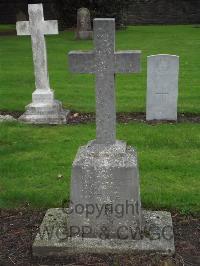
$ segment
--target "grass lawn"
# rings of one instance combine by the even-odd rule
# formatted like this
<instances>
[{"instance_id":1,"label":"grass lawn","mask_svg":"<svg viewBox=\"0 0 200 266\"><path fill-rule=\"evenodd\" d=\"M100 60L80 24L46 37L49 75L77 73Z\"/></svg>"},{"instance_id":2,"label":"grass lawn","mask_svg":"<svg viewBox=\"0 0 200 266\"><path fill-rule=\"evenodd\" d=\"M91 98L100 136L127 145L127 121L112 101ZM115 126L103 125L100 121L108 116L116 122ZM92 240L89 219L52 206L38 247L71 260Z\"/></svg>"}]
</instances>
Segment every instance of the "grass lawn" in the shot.
<instances>
[{"instance_id":1,"label":"grass lawn","mask_svg":"<svg viewBox=\"0 0 200 266\"><path fill-rule=\"evenodd\" d=\"M71 166L79 146L85 144L90 140L95 138L95 124L71 126L35 126L12 123L0 123L0 208L11 208L23 206L27 203L32 207L60 207L63 199L69 199ZM126 141L138 150L140 170L142 203L145 208L178 210L184 213L196 213L200 211L199 201L200 173L200 125L189 123L150 125L143 123L118 124L118 138ZM192 26L138 26L136 27L129 27L125 30L116 32L116 48L120 50L141 49L143 54L142 59L142 70L141 74L125 75L117 75L116 81L117 101L117 112L145 111L146 77L146 59L147 55L162 53L176 54L180 56L179 112L200 113L200 72L200 29ZM50 78L52 86L55 90L56 98L62 101L65 107L75 111L90 112L95 111L94 76L72 74L68 72L67 53L71 50L86 50L93 49L92 41L75 41L73 31L61 32L58 36L47 36L47 42ZM0 38L0 110L23 111L25 106L31 101L31 95L34 88L34 80L30 37L2 36ZM0 25L0 32L13 29L14 26Z\"/></svg>"},{"instance_id":2,"label":"grass lawn","mask_svg":"<svg viewBox=\"0 0 200 266\"><path fill-rule=\"evenodd\" d=\"M191 25L189 26L137 26L129 27L125 30L118 31L116 35L116 48L121 50L142 49L142 72L138 74L117 75L117 110L126 112L135 111L145 111L146 82L146 57L151 54L166 53L180 55L180 75L179 98L179 112L200 113L200 77L199 73L200 67L200 28L196 28ZM74 32L61 32L58 36L47 36L48 57L51 85L55 90L56 98L61 100L66 108L77 111L91 112L95 110L94 89L94 76L90 75L79 75L69 73L67 65L67 53L71 50L86 50L93 49L93 45L92 41L74 41ZM31 43L30 37L4 36L0 36L0 110L14 110L23 111L25 106L31 101L31 94L34 89L34 82ZM11 26L0 25L0 31L7 29Z\"/></svg>"},{"instance_id":3,"label":"grass lawn","mask_svg":"<svg viewBox=\"0 0 200 266\"><path fill-rule=\"evenodd\" d=\"M16 28L14 24L0 24L0 32L8 31L13 30L17 29Z\"/></svg>"},{"instance_id":4,"label":"grass lawn","mask_svg":"<svg viewBox=\"0 0 200 266\"><path fill-rule=\"evenodd\" d=\"M72 162L79 146L87 143L87 141L95 138L95 128L94 124L71 126L37 126L25 125L14 123L2 123L0 127L0 208L11 208L23 206L26 202L32 207L46 207L61 206L62 199L69 199L69 187ZM140 169L142 202L144 207L153 209L164 208L172 210L178 210L185 213L196 213L200 211L199 207L200 167L199 163L200 153L200 124L163 124L154 126L142 123L118 124L118 138L125 140L131 145L137 148L138 152ZM57 178L60 174L64 178Z\"/></svg>"}]
</instances>

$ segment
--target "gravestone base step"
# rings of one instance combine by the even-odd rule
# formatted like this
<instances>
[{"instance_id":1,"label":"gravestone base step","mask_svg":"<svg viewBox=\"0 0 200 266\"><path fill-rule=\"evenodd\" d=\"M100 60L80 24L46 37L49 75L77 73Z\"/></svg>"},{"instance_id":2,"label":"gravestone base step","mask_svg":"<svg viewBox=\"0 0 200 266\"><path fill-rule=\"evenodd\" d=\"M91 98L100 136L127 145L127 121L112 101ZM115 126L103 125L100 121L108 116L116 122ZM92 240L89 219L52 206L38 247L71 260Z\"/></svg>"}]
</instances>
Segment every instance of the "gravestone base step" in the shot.
<instances>
[{"instance_id":1,"label":"gravestone base step","mask_svg":"<svg viewBox=\"0 0 200 266\"><path fill-rule=\"evenodd\" d=\"M64 209L55 208L48 210L44 218L39 231L32 246L33 256L38 257L63 257L71 255L84 254L131 254L158 253L168 255L174 254L175 250L171 215L169 212L161 211L147 211L143 210L143 215L145 222L146 231L135 236L134 233L132 239L115 239L87 238L87 234L82 237L68 237L67 228L67 223L68 215Z\"/></svg>"},{"instance_id":2,"label":"gravestone base step","mask_svg":"<svg viewBox=\"0 0 200 266\"><path fill-rule=\"evenodd\" d=\"M26 107L26 111L23 115L19 117L19 121L26 123L33 124L66 124L67 122L67 118L70 112L69 110L64 110L60 101L55 100L51 103L32 103L27 106Z\"/></svg>"},{"instance_id":3,"label":"gravestone base step","mask_svg":"<svg viewBox=\"0 0 200 266\"><path fill-rule=\"evenodd\" d=\"M93 31L79 31L77 32L76 33L76 39L81 40L92 40L93 38Z\"/></svg>"}]
</instances>

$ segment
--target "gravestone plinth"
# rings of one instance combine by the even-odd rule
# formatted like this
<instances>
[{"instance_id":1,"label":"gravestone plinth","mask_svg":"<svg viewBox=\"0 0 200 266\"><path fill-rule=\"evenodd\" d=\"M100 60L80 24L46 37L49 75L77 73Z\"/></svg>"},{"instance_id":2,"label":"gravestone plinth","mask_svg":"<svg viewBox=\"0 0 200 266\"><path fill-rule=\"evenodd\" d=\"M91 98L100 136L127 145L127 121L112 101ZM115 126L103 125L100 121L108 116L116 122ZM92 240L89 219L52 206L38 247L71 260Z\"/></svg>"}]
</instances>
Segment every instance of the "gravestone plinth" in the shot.
<instances>
[{"instance_id":1,"label":"gravestone plinth","mask_svg":"<svg viewBox=\"0 0 200 266\"><path fill-rule=\"evenodd\" d=\"M69 113L69 111L65 110L62 108L62 104L60 101L54 100L53 101L49 101L45 103L44 101L36 103L35 101L25 107L26 111L24 112L22 116L19 117L19 121L21 121L28 124L65 124L67 121L67 117Z\"/></svg>"},{"instance_id":2,"label":"gravestone plinth","mask_svg":"<svg viewBox=\"0 0 200 266\"><path fill-rule=\"evenodd\" d=\"M139 177L136 152L131 147L127 147L126 143L118 141L114 144L109 145L97 144L94 141L85 146L80 148L73 163L72 174L70 215L69 216L68 223L69 227L73 227L82 228L86 226L90 228L90 237L95 238L99 238L102 232L100 231L104 226L109 233L110 238L118 238L117 233L118 229L121 225L132 228L140 228L141 224L141 207L139 187ZM88 216L85 209L81 215L76 212L79 205L90 206L92 213L93 214ZM121 208L125 212L118 218L119 214ZM102 211L101 215L98 211L99 207ZM83 235L82 234L81 230L79 236Z\"/></svg>"},{"instance_id":3,"label":"gravestone plinth","mask_svg":"<svg viewBox=\"0 0 200 266\"><path fill-rule=\"evenodd\" d=\"M91 40L93 37L93 32L91 31L86 31L80 30L82 31L77 31L76 35L76 39L85 40Z\"/></svg>"},{"instance_id":4,"label":"gravestone plinth","mask_svg":"<svg viewBox=\"0 0 200 266\"><path fill-rule=\"evenodd\" d=\"M67 117L69 113L69 111L62 108L62 103L59 101L54 99L54 94L53 90L35 90L32 95L32 103L26 106L26 110L24 114L20 116L19 120L26 123L35 124L65 124L67 121Z\"/></svg>"},{"instance_id":5,"label":"gravestone plinth","mask_svg":"<svg viewBox=\"0 0 200 266\"><path fill-rule=\"evenodd\" d=\"M115 96L115 73L136 73L140 71L140 51L115 52L115 19L94 19L94 36L95 50L88 52L69 52L69 63L71 71L77 73L91 73L96 75L96 139L79 149L72 166L71 191L69 208L57 209L52 209L47 212L33 246L33 256L67 256L71 254L76 255L80 253L103 253L121 254L128 253L159 252L165 254L174 254L174 241L171 214L167 212L161 212L145 211L141 208L139 176L137 154L135 150L122 141L116 140L116 119Z\"/></svg>"},{"instance_id":6,"label":"gravestone plinth","mask_svg":"<svg viewBox=\"0 0 200 266\"><path fill-rule=\"evenodd\" d=\"M54 99L54 92L50 88L47 63L47 58L46 45L44 35L47 34L58 34L58 24L56 20L46 21L44 20L43 9L43 4L29 4L28 7L29 17L30 21L23 21L17 22L17 35L31 35L32 43L33 58L35 77L35 86L36 88L32 95L32 103L26 106L26 110L24 114L18 120L28 123L35 124L61 124L66 123L67 117L70 111L66 110L63 110L61 102Z\"/></svg>"},{"instance_id":7,"label":"gravestone plinth","mask_svg":"<svg viewBox=\"0 0 200 266\"><path fill-rule=\"evenodd\" d=\"M86 226L81 237L73 236L75 237L70 237L69 229L67 225L68 217L67 210L56 208L52 209L49 209L46 214L41 225L32 247L33 256L38 257L66 257L74 255L74 257L80 254L84 255L89 254L112 254L116 255L145 254L151 254L159 253L165 255L173 255L175 251L174 246L174 240L171 215L169 212L161 211L143 211L143 215L145 223L146 232L144 231L140 233L131 231L131 228L124 228L117 233L119 234L118 238L110 239L104 230L101 238L94 238L88 237L88 230Z\"/></svg>"}]
</instances>

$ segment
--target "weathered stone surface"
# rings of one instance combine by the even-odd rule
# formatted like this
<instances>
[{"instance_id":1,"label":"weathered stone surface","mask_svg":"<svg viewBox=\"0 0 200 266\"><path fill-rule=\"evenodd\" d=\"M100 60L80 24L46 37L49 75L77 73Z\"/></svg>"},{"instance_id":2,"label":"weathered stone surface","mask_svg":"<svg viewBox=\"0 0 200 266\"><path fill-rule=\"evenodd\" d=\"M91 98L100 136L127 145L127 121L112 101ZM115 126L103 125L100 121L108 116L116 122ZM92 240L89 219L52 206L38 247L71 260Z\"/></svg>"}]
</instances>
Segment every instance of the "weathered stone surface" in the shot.
<instances>
[{"instance_id":1,"label":"weathered stone surface","mask_svg":"<svg viewBox=\"0 0 200 266\"><path fill-rule=\"evenodd\" d=\"M139 184L139 177L136 154L134 150L127 147L125 143L116 140L116 121L115 98L115 73L127 73L140 71L140 51L115 52L115 19L95 19L93 24L94 26L94 38L95 50L91 52L69 52L69 63L71 71L77 73L92 73L96 75L96 139L80 149L73 164L71 192L71 209L75 208L79 204L91 204L104 205L115 204L113 205L125 204L127 200L134 205L136 205L138 211L134 213L134 219L128 213L122 218L117 220L112 214L107 216L95 218L96 214L89 218L84 219L84 213L81 217L75 214L69 216L69 224L79 227L87 225L94 229L91 237L98 237L100 227L105 224L113 238L118 237L113 233L120 224L130 225L136 227L141 225L141 208Z\"/></svg>"},{"instance_id":2,"label":"weathered stone surface","mask_svg":"<svg viewBox=\"0 0 200 266\"><path fill-rule=\"evenodd\" d=\"M83 226L89 226L92 230L91 237L96 237L98 238L101 233L101 229L104 225L112 238L117 238L116 232L121 225L134 228L141 226L141 208L139 182L139 176L136 152L131 147L127 147L126 143L118 141L114 144L109 145L97 144L93 141L86 146L80 148L74 161L72 172L71 195L70 197L71 201L70 209L73 213L69 215L69 226L75 226L79 228ZM88 216L85 210L80 216L76 211L78 205L89 206L95 212ZM124 209L124 213L119 217L110 209ZM107 208L107 214L105 209L99 216L98 209L103 209Z\"/></svg>"},{"instance_id":3,"label":"weathered stone surface","mask_svg":"<svg viewBox=\"0 0 200 266\"><path fill-rule=\"evenodd\" d=\"M16 121L16 119L10 115L0 115L0 122L11 122Z\"/></svg>"},{"instance_id":4,"label":"weathered stone surface","mask_svg":"<svg viewBox=\"0 0 200 266\"><path fill-rule=\"evenodd\" d=\"M51 103L34 103L34 102L26 106L26 110L24 114L20 116L19 121L26 123L33 124L65 124L68 116L69 115L69 111L65 110L62 109L62 105L60 101L55 100Z\"/></svg>"},{"instance_id":5,"label":"weathered stone surface","mask_svg":"<svg viewBox=\"0 0 200 266\"><path fill-rule=\"evenodd\" d=\"M117 141L115 136L116 126L115 96L114 77L116 72L134 72L139 71L140 52L115 52L115 26L114 19L94 19L94 32L95 50L91 52L70 52L69 57L70 67L73 72L92 73L96 74L96 121L97 129L96 140L90 141L87 145L80 148L73 163L72 170L71 191L69 208L53 209L47 212L33 246L33 255L38 256L66 256L70 254L87 253L110 253L114 254L148 252L160 252L165 254L174 253L174 244L171 215L166 212L146 212L141 209L139 178L137 155L134 149L127 146L125 142ZM163 228L168 231L163 237Z\"/></svg>"},{"instance_id":6,"label":"weathered stone surface","mask_svg":"<svg viewBox=\"0 0 200 266\"><path fill-rule=\"evenodd\" d=\"M40 227L39 233L37 235L33 245L33 255L41 257L53 256L62 257L68 256L72 254L76 255L79 254L91 253L96 254L124 254L153 253L158 252L162 254L171 254L175 253L171 214L167 212L157 211L156 212L150 211L143 211L144 220L146 221L144 226L143 231L135 233L133 230L131 237L128 231L132 228L124 228L124 232L121 236L121 231L119 231L120 238L116 239L112 239L107 235L108 239L100 238L89 238L86 230L82 232L82 237L70 237L69 227L67 226L68 222L68 214L66 209L49 209L46 214Z\"/></svg>"},{"instance_id":7,"label":"weathered stone surface","mask_svg":"<svg viewBox=\"0 0 200 266\"><path fill-rule=\"evenodd\" d=\"M79 39L85 40L90 39L92 39L93 35L92 28L91 29L91 24L90 11L86 8L79 8L77 12L77 23L76 38Z\"/></svg>"},{"instance_id":8,"label":"weathered stone surface","mask_svg":"<svg viewBox=\"0 0 200 266\"><path fill-rule=\"evenodd\" d=\"M92 73L96 75L96 142L99 144L113 144L116 140L116 119L115 96L115 73L125 73L140 72L140 59L141 51L135 51L115 52L115 19L94 19L94 43L95 47L94 51L88 52L69 52L69 64L71 72L80 73Z\"/></svg>"},{"instance_id":9,"label":"weathered stone surface","mask_svg":"<svg viewBox=\"0 0 200 266\"><path fill-rule=\"evenodd\" d=\"M30 21L25 21L17 22L17 35L31 35L32 43L33 58L35 74L35 83L36 89L32 96L32 103L26 107L26 111L23 115L19 120L29 123L33 123L56 124L66 123L66 119L69 112L62 109L61 104L54 100L54 94L50 87L48 74L46 46L44 34L58 34L58 24L56 20L48 21L44 21L43 12L43 8L42 4L28 4L29 17Z\"/></svg>"},{"instance_id":10,"label":"weathered stone surface","mask_svg":"<svg viewBox=\"0 0 200 266\"><path fill-rule=\"evenodd\" d=\"M178 90L179 63L179 57L174 55L157 55L153 56L148 56L148 64L147 69L148 67L147 80L147 97L146 118L148 120L177 120L177 112Z\"/></svg>"}]
</instances>

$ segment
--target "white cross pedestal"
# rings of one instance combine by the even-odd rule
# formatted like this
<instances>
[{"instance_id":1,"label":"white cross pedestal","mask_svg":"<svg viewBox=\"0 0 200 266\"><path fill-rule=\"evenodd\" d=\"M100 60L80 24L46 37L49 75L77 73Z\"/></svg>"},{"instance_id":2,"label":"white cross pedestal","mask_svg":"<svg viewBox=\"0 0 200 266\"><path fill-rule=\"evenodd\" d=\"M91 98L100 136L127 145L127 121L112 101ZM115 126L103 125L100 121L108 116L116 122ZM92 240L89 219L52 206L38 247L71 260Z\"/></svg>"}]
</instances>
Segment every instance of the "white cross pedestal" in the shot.
<instances>
[{"instance_id":1,"label":"white cross pedestal","mask_svg":"<svg viewBox=\"0 0 200 266\"><path fill-rule=\"evenodd\" d=\"M47 60L47 56L45 39L44 35L51 34L58 34L58 24L56 20L46 21L44 19L43 12L43 8L42 4L29 4L28 7L29 17L29 21L23 21L17 22L16 29L17 27L17 35L23 35L21 36L30 35L31 37L32 43L33 59L35 75L35 83L36 89L32 95L32 103L26 107L26 112L19 118L20 120L28 123L43 124L59 124L66 123L67 116L70 112L62 110L62 104L54 99L54 92L50 89L48 73Z\"/></svg>"}]
</instances>

